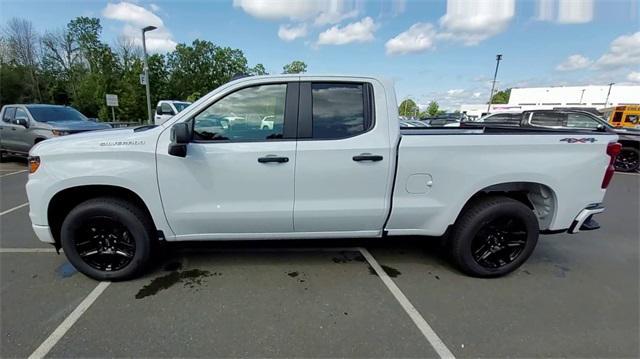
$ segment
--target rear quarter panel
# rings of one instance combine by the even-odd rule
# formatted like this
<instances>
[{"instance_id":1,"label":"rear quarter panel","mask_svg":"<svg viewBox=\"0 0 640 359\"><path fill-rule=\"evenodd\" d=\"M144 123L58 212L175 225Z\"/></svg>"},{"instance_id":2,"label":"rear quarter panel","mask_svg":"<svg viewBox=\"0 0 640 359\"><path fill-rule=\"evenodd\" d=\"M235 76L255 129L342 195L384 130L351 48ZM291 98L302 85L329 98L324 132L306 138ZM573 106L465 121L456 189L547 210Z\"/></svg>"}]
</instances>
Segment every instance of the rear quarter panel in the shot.
<instances>
[{"instance_id":1,"label":"rear quarter panel","mask_svg":"<svg viewBox=\"0 0 640 359\"><path fill-rule=\"evenodd\" d=\"M546 185L552 190L555 204L555 211L548 227L543 229L555 230L568 228L579 211L591 204L602 202L605 192L600 186L609 161L606 151L607 144L616 140L617 136L608 134L587 135L597 140L592 143L570 143L561 140L570 137L586 137L573 134L524 134L480 134L403 135L399 148L398 167L391 215L386 229L392 234L412 234L438 236L444 234L448 226L454 223L459 213L470 198L479 191L493 185L514 182L532 182ZM429 174L432 179L432 186L424 193L409 193L406 188L407 181L412 174Z\"/></svg>"}]
</instances>

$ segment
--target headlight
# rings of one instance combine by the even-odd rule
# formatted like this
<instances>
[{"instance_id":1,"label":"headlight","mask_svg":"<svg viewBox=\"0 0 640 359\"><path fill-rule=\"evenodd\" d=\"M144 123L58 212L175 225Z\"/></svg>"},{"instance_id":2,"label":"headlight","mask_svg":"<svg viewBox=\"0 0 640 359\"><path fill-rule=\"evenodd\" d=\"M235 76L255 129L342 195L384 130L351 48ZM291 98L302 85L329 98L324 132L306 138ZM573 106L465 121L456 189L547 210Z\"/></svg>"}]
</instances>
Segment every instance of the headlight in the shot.
<instances>
[{"instance_id":1,"label":"headlight","mask_svg":"<svg viewBox=\"0 0 640 359\"><path fill-rule=\"evenodd\" d=\"M69 131L61 130L59 130L53 129L52 132L54 136L62 136L69 135L70 133Z\"/></svg>"}]
</instances>

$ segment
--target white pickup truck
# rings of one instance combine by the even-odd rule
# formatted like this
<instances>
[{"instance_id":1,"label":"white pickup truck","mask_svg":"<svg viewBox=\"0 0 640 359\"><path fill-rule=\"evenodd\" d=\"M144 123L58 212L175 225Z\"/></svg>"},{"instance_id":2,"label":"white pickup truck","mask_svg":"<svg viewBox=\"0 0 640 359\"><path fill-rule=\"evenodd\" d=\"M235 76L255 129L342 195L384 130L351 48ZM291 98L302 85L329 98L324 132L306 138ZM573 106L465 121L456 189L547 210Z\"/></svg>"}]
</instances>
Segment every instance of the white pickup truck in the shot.
<instances>
[{"instance_id":1,"label":"white pickup truck","mask_svg":"<svg viewBox=\"0 0 640 359\"><path fill-rule=\"evenodd\" d=\"M156 241L271 239L370 238L407 235L444 238L447 242L454 262L466 274L483 277L506 275L518 267L532 254L539 234L597 228L591 216L604 210L601 204L614 170L612 164L620 149L616 135L603 131L574 131L509 128L457 128L399 129L396 95L390 82L371 77L287 75L243 78L221 86L159 126L119 129L61 137L41 142L30 151L28 191L32 226L39 239L63 249L70 262L85 275L102 280L128 279L142 272L150 259ZM272 126L262 126L262 120L269 115L275 120Z\"/></svg>"}]
</instances>

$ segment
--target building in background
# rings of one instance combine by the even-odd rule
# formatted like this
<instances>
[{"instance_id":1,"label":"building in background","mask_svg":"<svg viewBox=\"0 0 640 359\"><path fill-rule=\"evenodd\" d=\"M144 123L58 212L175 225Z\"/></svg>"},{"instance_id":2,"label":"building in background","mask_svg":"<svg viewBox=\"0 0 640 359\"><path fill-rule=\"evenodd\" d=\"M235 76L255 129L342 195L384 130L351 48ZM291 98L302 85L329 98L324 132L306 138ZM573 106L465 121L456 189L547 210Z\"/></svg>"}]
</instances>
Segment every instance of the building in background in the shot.
<instances>
[{"instance_id":1,"label":"building in background","mask_svg":"<svg viewBox=\"0 0 640 359\"><path fill-rule=\"evenodd\" d=\"M511 89L509 104L491 105L491 112L508 111L523 111L537 109L552 109L556 107L592 107L598 109L622 105L640 104L640 86L635 85L607 85L567 86L547 87L517 88ZM468 116L480 116L486 113L486 103L476 105L461 105L460 112L466 112Z\"/></svg>"}]
</instances>

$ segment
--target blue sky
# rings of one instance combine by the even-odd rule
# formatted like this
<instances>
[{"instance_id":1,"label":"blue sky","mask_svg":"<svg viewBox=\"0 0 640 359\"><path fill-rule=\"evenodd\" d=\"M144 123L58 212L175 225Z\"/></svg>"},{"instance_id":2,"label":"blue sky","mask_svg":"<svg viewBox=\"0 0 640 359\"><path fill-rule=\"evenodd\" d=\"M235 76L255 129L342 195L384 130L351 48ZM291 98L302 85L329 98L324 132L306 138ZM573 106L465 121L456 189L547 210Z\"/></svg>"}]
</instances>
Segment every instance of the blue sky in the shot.
<instances>
[{"instance_id":1,"label":"blue sky","mask_svg":"<svg viewBox=\"0 0 640 359\"><path fill-rule=\"evenodd\" d=\"M250 64L263 63L269 73L280 73L285 63L298 59L307 63L310 73L370 74L386 76L396 80L399 100L410 96L423 105L436 98L444 107L455 109L461 103L483 103L487 101L497 53L504 54L498 77L498 88L531 86L624 83L640 83L640 5L638 0L494 0L402 1L324 0L134 1L0 1L0 19L4 25L10 17L22 17L32 21L39 32L61 28L70 20L78 16L100 17L103 25L103 41L113 44L120 35L139 41L139 29L147 23L160 27L149 35L149 47L155 52L166 52L179 43L191 43L196 37L243 50Z\"/></svg>"}]
</instances>

